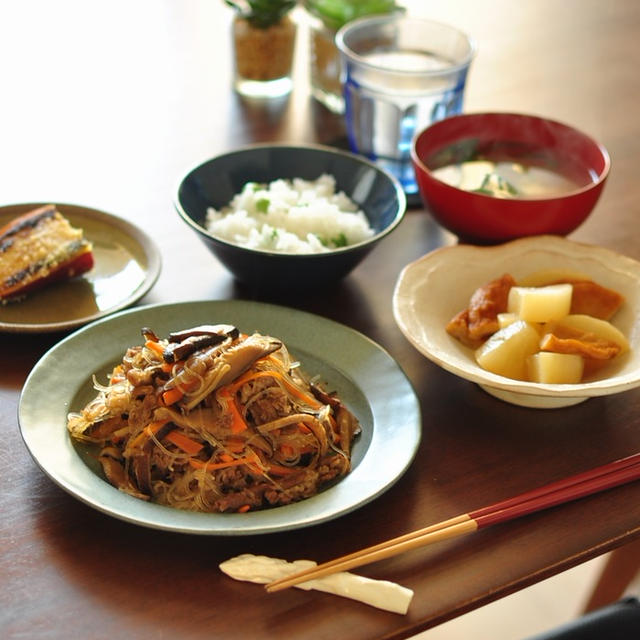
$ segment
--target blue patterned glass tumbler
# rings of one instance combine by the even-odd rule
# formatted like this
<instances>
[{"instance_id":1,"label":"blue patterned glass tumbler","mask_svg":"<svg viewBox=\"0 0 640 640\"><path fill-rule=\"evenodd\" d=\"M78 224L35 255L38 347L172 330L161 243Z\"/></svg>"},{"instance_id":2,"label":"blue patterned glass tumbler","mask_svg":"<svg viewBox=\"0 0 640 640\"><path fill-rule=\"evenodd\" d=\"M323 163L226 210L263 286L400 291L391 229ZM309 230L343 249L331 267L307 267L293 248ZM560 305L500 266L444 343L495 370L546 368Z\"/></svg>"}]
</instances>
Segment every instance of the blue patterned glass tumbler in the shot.
<instances>
[{"instance_id":1,"label":"blue patterned glass tumbler","mask_svg":"<svg viewBox=\"0 0 640 640\"><path fill-rule=\"evenodd\" d=\"M336 44L341 53L346 125L350 147L353 151L374 161L394 175L401 183L407 195L418 191L410 156L413 137L431 123L462 111L464 92L468 71L475 53L475 43L467 35L448 25L404 15L388 15L361 18L347 24L337 33Z\"/></svg>"}]
</instances>

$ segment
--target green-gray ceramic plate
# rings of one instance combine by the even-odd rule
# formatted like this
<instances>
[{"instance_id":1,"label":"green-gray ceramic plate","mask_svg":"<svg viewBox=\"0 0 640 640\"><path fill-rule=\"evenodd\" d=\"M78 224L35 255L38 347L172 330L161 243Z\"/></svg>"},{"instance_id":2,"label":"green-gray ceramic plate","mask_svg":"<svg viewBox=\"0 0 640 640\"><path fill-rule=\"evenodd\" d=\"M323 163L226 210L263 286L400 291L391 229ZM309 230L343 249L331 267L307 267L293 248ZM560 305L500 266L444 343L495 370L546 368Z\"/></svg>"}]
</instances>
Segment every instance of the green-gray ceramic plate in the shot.
<instances>
[{"instance_id":1,"label":"green-gray ceramic plate","mask_svg":"<svg viewBox=\"0 0 640 640\"><path fill-rule=\"evenodd\" d=\"M195 534L237 535L267 533L309 526L341 516L371 501L392 486L406 470L415 455L420 440L421 420L418 400L406 376L394 359L378 345L363 335L343 325L305 312L263 303L238 301L199 301L164 305L151 305L121 312L80 329L60 342L44 355L29 375L22 392L18 415L22 436L35 461L54 482L78 499L107 514L136 524L158 529ZM92 377L95 373L100 381L120 361L127 347L141 343L141 327L150 327L160 335L205 323L231 323L245 332L259 331L282 339L307 373L320 376L330 390L336 390L361 422L362 432L353 448L353 469L347 476L315 496L295 504L242 514L218 514L189 512L143 501L118 491L104 480L90 448L71 441L66 428L67 412L79 409L94 396Z\"/></svg>"},{"instance_id":2,"label":"green-gray ceramic plate","mask_svg":"<svg viewBox=\"0 0 640 640\"><path fill-rule=\"evenodd\" d=\"M149 291L157 279L161 268L160 254L152 240L138 228L123 219L95 209L71 204L58 204L58 209L73 225L83 229L85 237L92 242L95 263L93 268L81 277L68 281L56 283L33 293L21 301L0 306L0 331L16 333L44 333L73 329L131 305ZM0 207L0 228L12 219L47 203L28 203Z\"/></svg>"}]
</instances>

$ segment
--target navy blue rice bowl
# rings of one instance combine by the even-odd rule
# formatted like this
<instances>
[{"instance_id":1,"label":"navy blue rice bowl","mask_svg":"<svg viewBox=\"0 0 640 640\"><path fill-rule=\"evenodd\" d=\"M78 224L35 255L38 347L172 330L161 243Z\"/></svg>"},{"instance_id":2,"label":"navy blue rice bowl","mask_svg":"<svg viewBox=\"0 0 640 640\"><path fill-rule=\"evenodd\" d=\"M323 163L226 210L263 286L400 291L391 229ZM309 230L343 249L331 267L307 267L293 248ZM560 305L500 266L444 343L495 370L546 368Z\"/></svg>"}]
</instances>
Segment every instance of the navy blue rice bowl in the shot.
<instances>
[{"instance_id":1,"label":"navy blue rice bowl","mask_svg":"<svg viewBox=\"0 0 640 640\"><path fill-rule=\"evenodd\" d=\"M386 172L364 158L335 148L308 145L298 146L269 144L249 146L214 157L188 171L179 183L174 200L175 207L183 220L190 226L219 261L241 282L267 289L291 289L329 285L344 277L356 267L378 242L395 229L402 220L406 210L406 197L398 181ZM375 232L374 236L363 242L319 254L287 254L244 248L213 236L205 227L208 207L220 209L228 204L247 182L265 183L278 179L302 178L313 181L325 173L334 176L337 190L345 192L364 212Z\"/></svg>"}]
</instances>

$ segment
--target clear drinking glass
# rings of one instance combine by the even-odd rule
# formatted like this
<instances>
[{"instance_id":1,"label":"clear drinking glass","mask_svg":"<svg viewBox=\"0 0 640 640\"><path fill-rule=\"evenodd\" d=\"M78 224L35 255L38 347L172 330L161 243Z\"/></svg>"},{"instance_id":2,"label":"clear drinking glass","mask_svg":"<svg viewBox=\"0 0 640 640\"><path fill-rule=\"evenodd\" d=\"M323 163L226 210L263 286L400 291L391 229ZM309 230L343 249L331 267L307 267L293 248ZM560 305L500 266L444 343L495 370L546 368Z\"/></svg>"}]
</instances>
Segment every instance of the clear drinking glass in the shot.
<instances>
[{"instance_id":1,"label":"clear drinking glass","mask_svg":"<svg viewBox=\"0 0 640 640\"><path fill-rule=\"evenodd\" d=\"M416 134L431 123L462 111L464 91L468 70L475 53L475 43L467 35L453 27L433 21L392 14L362 18L346 24L336 34L336 44L341 53L346 124L350 147L353 151L371 159L397 177L408 194L417 193L417 187L410 157L412 140Z\"/></svg>"}]
</instances>

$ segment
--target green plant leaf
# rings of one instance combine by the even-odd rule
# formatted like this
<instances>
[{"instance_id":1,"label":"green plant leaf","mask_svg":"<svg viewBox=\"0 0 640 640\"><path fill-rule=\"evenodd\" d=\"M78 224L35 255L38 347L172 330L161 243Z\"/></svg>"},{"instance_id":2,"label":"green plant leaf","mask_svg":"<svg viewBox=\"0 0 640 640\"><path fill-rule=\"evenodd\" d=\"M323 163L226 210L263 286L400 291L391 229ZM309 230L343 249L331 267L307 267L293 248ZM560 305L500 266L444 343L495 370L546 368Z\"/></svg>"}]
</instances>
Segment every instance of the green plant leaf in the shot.
<instances>
[{"instance_id":1,"label":"green plant leaf","mask_svg":"<svg viewBox=\"0 0 640 640\"><path fill-rule=\"evenodd\" d=\"M225 3L236 11L241 17L245 19L253 26L257 28L266 28L280 22L297 4L297 0L224 0Z\"/></svg>"}]
</instances>

